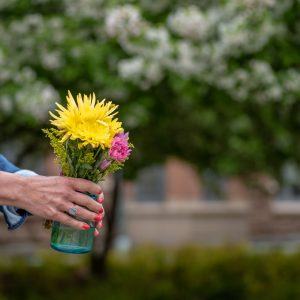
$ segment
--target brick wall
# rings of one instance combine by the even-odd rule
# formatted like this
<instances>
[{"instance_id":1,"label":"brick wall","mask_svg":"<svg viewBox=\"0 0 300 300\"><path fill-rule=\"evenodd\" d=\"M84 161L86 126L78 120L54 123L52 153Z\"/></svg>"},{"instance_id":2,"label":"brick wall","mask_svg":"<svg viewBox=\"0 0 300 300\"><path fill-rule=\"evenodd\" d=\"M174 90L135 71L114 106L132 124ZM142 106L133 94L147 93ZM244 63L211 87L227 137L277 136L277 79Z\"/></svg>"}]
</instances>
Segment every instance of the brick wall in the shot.
<instances>
[{"instance_id":1,"label":"brick wall","mask_svg":"<svg viewBox=\"0 0 300 300\"><path fill-rule=\"evenodd\" d=\"M279 244L292 240L296 242L300 241L300 202L290 201L275 201L270 194L262 193L256 189L248 190L239 178L233 178L227 182L225 189L225 199L213 201L206 201L203 193L204 187L198 174L194 168L187 163L171 158L165 166L163 183L160 188L165 188L163 194L159 189L159 194L165 197L159 201L148 195L147 201L141 201L136 197L140 194L137 186L140 182L125 182L122 189L123 200L120 208L119 223L119 232L127 237L133 245L152 243L167 246L178 246L188 243L216 245L224 243L250 243L254 241L261 241L276 240ZM13 251L21 253L33 251L37 248L49 248L50 232L42 227L43 220L31 216L23 227L13 232L7 231L3 218L0 221L0 251L5 252ZM106 197L108 202L113 183L110 178L104 185ZM54 167L52 173L58 172Z\"/></svg>"}]
</instances>

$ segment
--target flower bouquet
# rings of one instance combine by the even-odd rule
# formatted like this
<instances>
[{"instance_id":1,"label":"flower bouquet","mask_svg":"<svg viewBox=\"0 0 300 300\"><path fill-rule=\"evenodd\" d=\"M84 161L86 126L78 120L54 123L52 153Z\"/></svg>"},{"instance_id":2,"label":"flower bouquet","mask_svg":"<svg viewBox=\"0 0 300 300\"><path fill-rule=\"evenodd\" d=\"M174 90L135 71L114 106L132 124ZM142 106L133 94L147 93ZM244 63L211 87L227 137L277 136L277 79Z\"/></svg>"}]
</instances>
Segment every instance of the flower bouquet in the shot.
<instances>
[{"instance_id":1,"label":"flower bouquet","mask_svg":"<svg viewBox=\"0 0 300 300\"><path fill-rule=\"evenodd\" d=\"M98 101L95 95L85 95L77 94L76 102L69 90L67 98L67 106L65 107L56 102L58 115L49 112L53 119L49 121L55 126L48 129L43 129L43 131L48 137L56 155L56 159L62 170L62 175L72 177L86 179L97 183L103 180L107 174L114 172L123 167L124 163L130 155L133 145L129 142L128 133L124 133L121 121L120 123L116 117L118 106L104 100ZM52 226L51 247L56 250L68 253L85 253L91 251L93 245L95 224L92 222L87 222L91 229L81 231L54 221ZM91 198L95 200L95 195L90 195Z\"/></svg>"}]
</instances>

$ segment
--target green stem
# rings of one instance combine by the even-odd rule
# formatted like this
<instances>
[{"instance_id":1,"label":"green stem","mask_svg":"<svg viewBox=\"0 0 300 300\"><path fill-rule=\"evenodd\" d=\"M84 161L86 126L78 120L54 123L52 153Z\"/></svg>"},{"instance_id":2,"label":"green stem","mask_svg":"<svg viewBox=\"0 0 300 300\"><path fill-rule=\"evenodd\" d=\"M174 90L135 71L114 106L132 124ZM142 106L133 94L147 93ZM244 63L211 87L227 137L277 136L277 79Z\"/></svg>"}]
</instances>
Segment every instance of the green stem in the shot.
<instances>
[{"instance_id":1,"label":"green stem","mask_svg":"<svg viewBox=\"0 0 300 300\"><path fill-rule=\"evenodd\" d=\"M78 170L80 166L79 161L81 159L83 152L81 149L79 152L79 155L77 159L76 157L77 162L76 160L76 165L75 169L76 177L77 177Z\"/></svg>"}]
</instances>

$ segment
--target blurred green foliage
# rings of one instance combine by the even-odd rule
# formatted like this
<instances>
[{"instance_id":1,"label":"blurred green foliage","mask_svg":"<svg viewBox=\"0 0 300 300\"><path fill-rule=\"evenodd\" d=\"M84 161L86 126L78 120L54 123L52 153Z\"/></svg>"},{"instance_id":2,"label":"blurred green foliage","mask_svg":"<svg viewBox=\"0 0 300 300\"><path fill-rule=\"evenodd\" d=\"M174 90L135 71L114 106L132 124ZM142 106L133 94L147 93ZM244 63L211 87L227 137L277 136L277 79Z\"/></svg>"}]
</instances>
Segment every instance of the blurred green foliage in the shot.
<instances>
[{"instance_id":1,"label":"blurred green foliage","mask_svg":"<svg viewBox=\"0 0 300 300\"><path fill-rule=\"evenodd\" d=\"M126 257L111 255L109 261L109 272L106 278L93 278L87 273L86 264L68 266L63 262L64 258L58 256L54 259L45 260L43 265L34 267L16 262L10 267L1 267L0 274L0 299L103 299L107 300L114 299L126 300L133 299L166 299L213 300L252 300L256 299L265 300L275 300L300 299L300 253L286 254L281 252L257 253L238 247L205 248L187 247L177 251L159 249L153 248L141 248L134 251Z\"/></svg>"},{"instance_id":2,"label":"blurred green foliage","mask_svg":"<svg viewBox=\"0 0 300 300\"><path fill-rule=\"evenodd\" d=\"M46 145L44 138L39 130L47 120L47 111L59 97L63 101L68 89L74 92L96 92L99 98L108 98L121 105L121 117L136 148L125 175L133 175L141 167L150 164L163 162L169 155L175 155L193 163L201 170L209 169L225 175L241 175L253 172L265 172L279 176L284 165L288 163L300 166L300 145L298 137L300 126L299 116L300 110L299 100L300 90L299 55L300 33L299 27L300 5L299 0L273 1L266 0L200 1L145 0L141 1L87 0L74 1L62 0L0 0L0 66L2 71L0 78L0 124L1 128L0 145L22 139L30 153Z\"/></svg>"}]
</instances>

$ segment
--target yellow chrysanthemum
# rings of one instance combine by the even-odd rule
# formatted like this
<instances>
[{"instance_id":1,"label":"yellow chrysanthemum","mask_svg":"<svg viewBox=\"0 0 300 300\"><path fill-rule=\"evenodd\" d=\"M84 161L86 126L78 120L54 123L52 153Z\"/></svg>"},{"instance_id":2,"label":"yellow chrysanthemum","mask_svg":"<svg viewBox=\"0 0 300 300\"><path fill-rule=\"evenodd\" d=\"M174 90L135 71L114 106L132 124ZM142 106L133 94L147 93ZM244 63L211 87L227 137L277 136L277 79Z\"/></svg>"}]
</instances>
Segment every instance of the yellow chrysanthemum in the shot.
<instances>
[{"instance_id":1,"label":"yellow chrysanthemum","mask_svg":"<svg viewBox=\"0 0 300 300\"><path fill-rule=\"evenodd\" d=\"M70 91L68 91L67 102L67 109L58 103L55 103L59 109L55 111L59 114L57 116L50 112L50 114L55 120L50 120L52 124L58 128L62 135L61 141L63 142L69 139L73 140L78 139L82 141L79 145L80 147L90 145L94 148L101 147L102 149L110 147L113 137L118 133L123 131L121 122L119 122L117 118L112 118L117 114L116 110L118 106L104 100L99 103L96 99L95 94L89 96L84 95L82 99L81 93L77 95L77 101L75 101Z\"/></svg>"}]
</instances>

